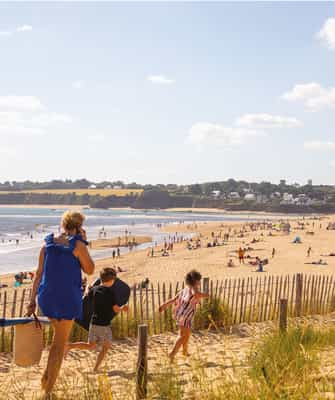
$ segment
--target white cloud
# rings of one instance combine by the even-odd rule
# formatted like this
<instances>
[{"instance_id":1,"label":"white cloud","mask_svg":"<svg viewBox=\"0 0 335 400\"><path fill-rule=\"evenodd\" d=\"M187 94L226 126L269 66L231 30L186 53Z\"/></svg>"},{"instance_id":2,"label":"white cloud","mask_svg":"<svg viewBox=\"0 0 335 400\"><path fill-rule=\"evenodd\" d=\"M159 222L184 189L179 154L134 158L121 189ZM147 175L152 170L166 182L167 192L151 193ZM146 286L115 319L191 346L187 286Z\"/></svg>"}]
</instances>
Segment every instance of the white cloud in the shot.
<instances>
[{"instance_id":1,"label":"white cloud","mask_svg":"<svg viewBox=\"0 0 335 400\"><path fill-rule=\"evenodd\" d=\"M19 25L16 29L17 32L25 32L32 31L33 27L30 25L25 25L27 24L20 26Z\"/></svg>"},{"instance_id":2,"label":"white cloud","mask_svg":"<svg viewBox=\"0 0 335 400\"><path fill-rule=\"evenodd\" d=\"M285 128L295 128L303 126L302 122L295 118L268 114L264 113L253 114L245 114L237 118L232 126L227 126L205 122L196 123L191 128L187 137L187 141L195 145L200 149L204 145L208 144L217 145L230 148L245 144L250 138L260 136L265 136L267 135L266 131L270 129Z\"/></svg>"},{"instance_id":3,"label":"white cloud","mask_svg":"<svg viewBox=\"0 0 335 400\"><path fill-rule=\"evenodd\" d=\"M72 84L72 87L75 89L82 89L84 86L84 81L80 80L76 80L78 81L74 81Z\"/></svg>"},{"instance_id":4,"label":"white cloud","mask_svg":"<svg viewBox=\"0 0 335 400\"><path fill-rule=\"evenodd\" d=\"M43 111L45 108L37 97L33 96L0 96L0 111L15 111L26 112L31 111L29 112Z\"/></svg>"},{"instance_id":5,"label":"white cloud","mask_svg":"<svg viewBox=\"0 0 335 400\"><path fill-rule=\"evenodd\" d=\"M106 139L106 135L104 133L98 132L99 133L95 133L88 136L88 140L89 140L93 142L101 142L105 140Z\"/></svg>"},{"instance_id":6,"label":"white cloud","mask_svg":"<svg viewBox=\"0 0 335 400\"><path fill-rule=\"evenodd\" d=\"M298 84L293 87L293 89L285 93L282 98L288 101L301 101L304 105L309 111L318 111L322 109L332 108L335 107L335 87L326 88L315 82L303 84Z\"/></svg>"},{"instance_id":7,"label":"white cloud","mask_svg":"<svg viewBox=\"0 0 335 400\"><path fill-rule=\"evenodd\" d=\"M33 96L0 96L0 134L11 136L32 136L45 134L49 128L65 124L71 123L72 119L69 115L65 114L48 111L47 109L37 97Z\"/></svg>"},{"instance_id":8,"label":"white cloud","mask_svg":"<svg viewBox=\"0 0 335 400\"><path fill-rule=\"evenodd\" d=\"M10 156L15 155L15 150L11 148L7 147L2 147L4 146L0 147L0 155L3 156Z\"/></svg>"},{"instance_id":9,"label":"white cloud","mask_svg":"<svg viewBox=\"0 0 335 400\"><path fill-rule=\"evenodd\" d=\"M0 31L0 38L3 37L10 37L15 33L19 33L28 32L32 31L33 27L30 25L25 25L27 24L19 26L14 30L12 30Z\"/></svg>"},{"instance_id":10,"label":"white cloud","mask_svg":"<svg viewBox=\"0 0 335 400\"><path fill-rule=\"evenodd\" d=\"M264 129L281 128L294 128L303 126L302 122L295 118L289 117L285 117L276 115L272 115L264 113L260 113L258 114L245 114L240 117L236 120L236 124L239 126L247 127Z\"/></svg>"},{"instance_id":11,"label":"white cloud","mask_svg":"<svg viewBox=\"0 0 335 400\"><path fill-rule=\"evenodd\" d=\"M152 76L148 76L147 79L148 80L154 84L168 85L176 83L175 82L175 80L167 77L163 75L150 75Z\"/></svg>"},{"instance_id":12,"label":"white cloud","mask_svg":"<svg viewBox=\"0 0 335 400\"><path fill-rule=\"evenodd\" d=\"M193 125L190 130L187 139L189 142L199 147L201 147L206 144L217 145L224 147L232 147L239 146L245 143L248 138L256 136L264 136L265 132L233 127L228 127L218 124L214 124L205 122L201 122Z\"/></svg>"},{"instance_id":13,"label":"white cloud","mask_svg":"<svg viewBox=\"0 0 335 400\"><path fill-rule=\"evenodd\" d=\"M8 37L12 35L12 32L8 31L0 31L0 37Z\"/></svg>"},{"instance_id":14,"label":"white cloud","mask_svg":"<svg viewBox=\"0 0 335 400\"><path fill-rule=\"evenodd\" d=\"M335 142L329 141L322 141L314 140L312 141L305 141L304 143L304 147L306 150L319 151L334 151L335 149Z\"/></svg>"},{"instance_id":15,"label":"white cloud","mask_svg":"<svg viewBox=\"0 0 335 400\"><path fill-rule=\"evenodd\" d=\"M316 38L323 44L329 48L330 49L335 49L335 18L328 18L324 23L320 31L316 34Z\"/></svg>"}]
</instances>

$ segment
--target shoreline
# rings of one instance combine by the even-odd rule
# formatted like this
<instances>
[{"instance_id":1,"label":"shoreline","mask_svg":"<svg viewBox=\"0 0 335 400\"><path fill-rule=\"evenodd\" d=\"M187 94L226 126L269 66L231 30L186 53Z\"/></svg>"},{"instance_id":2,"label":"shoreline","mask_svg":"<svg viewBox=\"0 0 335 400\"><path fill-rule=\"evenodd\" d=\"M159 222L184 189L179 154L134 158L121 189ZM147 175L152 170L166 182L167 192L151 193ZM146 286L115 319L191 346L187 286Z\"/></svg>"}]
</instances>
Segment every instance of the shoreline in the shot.
<instances>
[{"instance_id":1,"label":"shoreline","mask_svg":"<svg viewBox=\"0 0 335 400\"><path fill-rule=\"evenodd\" d=\"M37 209L56 209L54 208L61 209L80 209L80 210L89 208L89 206L87 205L64 205L52 204L48 205L42 204L44 205L32 204L16 204L18 205L12 204L6 205L4 204L0 204L0 209L7 208L11 209L11 208L15 209L16 208L22 209L26 208Z\"/></svg>"},{"instance_id":2,"label":"shoreline","mask_svg":"<svg viewBox=\"0 0 335 400\"><path fill-rule=\"evenodd\" d=\"M260 211L247 211L249 210L233 211L216 208L185 208L181 207L161 209L157 208L143 209L128 207L111 207L106 209L101 209L102 210L108 210L125 211L125 210L146 212L155 211L177 213L196 214L203 213L220 215L225 216L229 215L246 217L256 215L254 216L275 217L289 218L316 217L327 217L333 214L323 214L311 213L293 214L272 212ZM60 209L83 210L87 209L92 210L100 209L98 208L92 208L88 205L75 205L53 204L41 204L43 205L35 204L0 204L0 209L6 208L11 209L19 208L20 209L28 208L33 209Z\"/></svg>"},{"instance_id":3,"label":"shoreline","mask_svg":"<svg viewBox=\"0 0 335 400\"><path fill-rule=\"evenodd\" d=\"M263 216L283 217L287 218L289 217L294 218L298 218L306 215L307 217L316 216L321 216L318 214L293 214L281 213L261 211L249 211L245 210L237 211L232 211L223 209L213 208L169 208L164 210L170 212L180 212L194 214L200 213L217 214L225 216L228 215L232 215L236 216L240 215L244 217L252 215Z\"/></svg>"}]
</instances>

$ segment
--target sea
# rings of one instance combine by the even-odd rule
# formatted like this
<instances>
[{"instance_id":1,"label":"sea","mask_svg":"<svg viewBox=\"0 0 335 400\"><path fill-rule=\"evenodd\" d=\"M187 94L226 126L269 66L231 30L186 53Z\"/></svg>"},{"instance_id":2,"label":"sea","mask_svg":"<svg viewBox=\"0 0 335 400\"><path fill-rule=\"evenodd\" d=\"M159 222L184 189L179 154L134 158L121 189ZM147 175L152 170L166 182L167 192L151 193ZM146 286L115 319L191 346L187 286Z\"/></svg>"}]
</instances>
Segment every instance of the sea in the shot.
<instances>
[{"instance_id":1,"label":"sea","mask_svg":"<svg viewBox=\"0 0 335 400\"><path fill-rule=\"evenodd\" d=\"M39 250L43 242L44 237L51 232L59 233L60 222L64 209L50 208L24 208L2 207L0 211L0 274L16 273L22 271L34 270L37 266ZM208 221L240 221L249 218L253 220L260 217L255 215L242 216L236 215L196 212L189 213L185 212L173 212L158 210L149 211L133 210L123 210L111 209L107 210L93 209L85 209L84 213L86 217L85 224L89 241L98 238L101 231L106 232L107 238L123 236L126 231L134 235L147 235L152 237L152 242L143 244L137 248L148 248L155 242L162 243L168 234L161 232L160 227L167 224L194 223ZM112 256L112 249L91 251L92 256L95 260ZM128 251L128 249L122 249L120 253Z\"/></svg>"}]
</instances>

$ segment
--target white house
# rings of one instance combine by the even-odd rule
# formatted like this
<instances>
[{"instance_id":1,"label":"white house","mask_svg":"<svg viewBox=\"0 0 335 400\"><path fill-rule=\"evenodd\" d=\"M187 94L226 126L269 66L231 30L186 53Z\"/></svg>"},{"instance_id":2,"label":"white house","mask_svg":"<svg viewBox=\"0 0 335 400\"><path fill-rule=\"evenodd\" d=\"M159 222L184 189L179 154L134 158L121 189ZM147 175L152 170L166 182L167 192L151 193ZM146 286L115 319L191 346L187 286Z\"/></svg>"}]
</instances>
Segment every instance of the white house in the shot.
<instances>
[{"instance_id":1,"label":"white house","mask_svg":"<svg viewBox=\"0 0 335 400\"><path fill-rule=\"evenodd\" d=\"M95 189L98 187L96 185L92 184L91 184L88 189Z\"/></svg>"},{"instance_id":2,"label":"white house","mask_svg":"<svg viewBox=\"0 0 335 400\"><path fill-rule=\"evenodd\" d=\"M283 198L280 204L287 205L293 204L295 203L293 195L288 193L284 193L283 196Z\"/></svg>"},{"instance_id":3,"label":"white house","mask_svg":"<svg viewBox=\"0 0 335 400\"><path fill-rule=\"evenodd\" d=\"M236 199L240 199L240 196L238 192L230 192L228 196L228 198L232 200Z\"/></svg>"},{"instance_id":4,"label":"white house","mask_svg":"<svg viewBox=\"0 0 335 400\"><path fill-rule=\"evenodd\" d=\"M272 199L277 199L281 198L281 193L279 192L275 192L271 194L270 197Z\"/></svg>"},{"instance_id":5,"label":"white house","mask_svg":"<svg viewBox=\"0 0 335 400\"><path fill-rule=\"evenodd\" d=\"M219 190L214 190L211 192L211 196L215 198L216 198L220 197L221 193L221 191Z\"/></svg>"},{"instance_id":6,"label":"white house","mask_svg":"<svg viewBox=\"0 0 335 400\"><path fill-rule=\"evenodd\" d=\"M248 193L244 196L244 200L247 201L255 201L256 199L256 195L252 193Z\"/></svg>"}]
</instances>

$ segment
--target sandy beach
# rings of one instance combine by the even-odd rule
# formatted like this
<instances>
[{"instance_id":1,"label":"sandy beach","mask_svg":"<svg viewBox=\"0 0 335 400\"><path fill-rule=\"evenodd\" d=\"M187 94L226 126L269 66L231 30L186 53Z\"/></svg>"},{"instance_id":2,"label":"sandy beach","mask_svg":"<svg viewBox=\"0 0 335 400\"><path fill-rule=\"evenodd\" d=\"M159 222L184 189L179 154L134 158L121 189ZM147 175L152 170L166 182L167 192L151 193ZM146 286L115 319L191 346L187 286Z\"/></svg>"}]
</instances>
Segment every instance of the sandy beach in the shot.
<instances>
[{"instance_id":1,"label":"sandy beach","mask_svg":"<svg viewBox=\"0 0 335 400\"><path fill-rule=\"evenodd\" d=\"M181 281L189 269L196 268L205 276L217 279L222 279L226 277L242 277L254 274L255 267L249 265L247 258L245 264L240 265L237 256L238 247L250 247L254 250L247 251L246 254L253 258L257 256L262 259L269 258L269 264L265 266L265 273L274 275L300 273L330 273L335 271L335 257L325 256L335 251L333 244L334 231L326 229L328 222L335 221L335 217L331 216L318 220L307 220L306 230L298 229L297 220L291 221L292 231L289 235L279 232L272 231L271 237L268 230L260 230L253 232L245 232L243 239L236 234L225 245L207 248L207 243L211 241L212 232L217 235L230 229L238 231L245 225L240 223L211 223L183 225L170 225L164 228L167 234L167 238L176 234L180 235L184 232L193 232L195 236L201 236L201 248L194 250L188 250L185 242L175 244L173 250L168 257L162 257L160 252L162 245L156 248L154 257L148 256L148 251L134 252L123 257L115 263L110 259L101 260L97 264L97 271L104 266L115 264L127 272L122 273L122 278L132 283L139 282L147 277L153 282L170 282ZM329 265L322 265L305 264L322 259ZM296 236L300 236L302 243L297 245L292 243ZM226 265L231 258L235 266L231 268ZM312 248L310 257L307 257L307 251L310 246ZM275 247L275 255L272 259L272 251ZM257 242L252 244L254 238ZM306 233L314 231L314 234Z\"/></svg>"},{"instance_id":2,"label":"sandy beach","mask_svg":"<svg viewBox=\"0 0 335 400\"><path fill-rule=\"evenodd\" d=\"M222 279L226 277L243 277L255 274L255 267L248 264L249 261L253 261L256 257L269 260L269 264L265 266L265 273L273 275L301 273L331 273L335 271L335 257L328 256L330 252L335 252L333 241L335 231L326 229L329 222L335 222L335 216L323 216L319 219L308 218L304 220L300 218L290 220L292 228L290 235L275 230L261 229L252 232L246 223L238 222L215 222L195 224L168 224L161 229L166 233L166 241L173 240L174 235L180 239L187 234L194 234L193 244L199 236L202 247L195 250L188 250L186 241L174 243L173 250L168 252L170 256L162 257L163 244L154 248L154 257L151 257L150 250L133 250L117 259L108 258L97 261L95 275L88 280L93 280L98 274L100 269L106 266L115 266L121 268L120 277L130 284L138 283L147 277L152 282L171 282L182 281L187 271L193 268L198 269L204 276L217 279ZM212 235L217 236L220 245L223 241L223 233L230 231L230 239L220 246L207 248L207 244L213 241ZM245 253L250 259L246 258L245 264L240 265L237 256L238 247L253 249ZM13 285L13 274L0 277L1 284ZM319 265L307 264L322 259L328 265ZM302 244L292 244L296 236L301 238ZM228 261L233 259L234 267L227 267ZM305 230L297 224L305 221ZM311 246L311 255L307 258L307 250ZM241 238L240 232L242 228L246 230ZM272 259L272 251L275 247L275 255Z\"/></svg>"}]
</instances>

